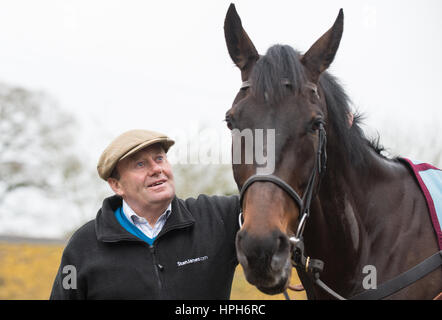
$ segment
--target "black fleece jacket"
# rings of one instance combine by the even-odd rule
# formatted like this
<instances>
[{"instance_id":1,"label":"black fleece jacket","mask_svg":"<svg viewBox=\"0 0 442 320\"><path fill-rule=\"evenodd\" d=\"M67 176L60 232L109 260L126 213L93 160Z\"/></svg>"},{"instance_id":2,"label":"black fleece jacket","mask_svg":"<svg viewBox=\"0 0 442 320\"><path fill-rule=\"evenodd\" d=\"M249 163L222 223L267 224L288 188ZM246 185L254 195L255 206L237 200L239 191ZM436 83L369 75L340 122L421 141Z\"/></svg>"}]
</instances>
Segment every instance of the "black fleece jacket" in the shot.
<instances>
[{"instance_id":1,"label":"black fleece jacket","mask_svg":"<svg viewBox=\"0 0 442 320\"><path fill-rule=\"evenodd\" d=\"M114 211L122 205L122 199L117 196L106 198L95 219L87 223L74 233L63 252L61 263L53 285L50 299L229 299L234 271L237 264L235 249L235 236L238 230L239 198L235 196L226 197L201 195L197 199L191 198L184 200L175 197L172 202L172 212L152 246L125 230L115 218ZM72 272L74 266L76 273Z\"/></svg>"}]
</instances>

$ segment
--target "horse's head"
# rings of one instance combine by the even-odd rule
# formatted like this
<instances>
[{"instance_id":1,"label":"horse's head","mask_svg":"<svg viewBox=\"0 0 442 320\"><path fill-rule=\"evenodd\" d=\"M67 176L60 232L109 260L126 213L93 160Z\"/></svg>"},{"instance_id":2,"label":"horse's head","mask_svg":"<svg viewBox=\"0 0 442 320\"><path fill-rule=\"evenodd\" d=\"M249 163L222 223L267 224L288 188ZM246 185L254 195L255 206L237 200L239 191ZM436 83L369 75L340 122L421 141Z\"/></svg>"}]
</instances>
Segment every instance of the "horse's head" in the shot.
<instances>
[{"instance_id":1,"label":"horse's head","mask_svg":"<svg viewBox=\"0 0 442 320\"><path fill-rule=\"evenodd\" d=\"M264 148L267 153L274 151L275 166L272 174L287 183L302 199L308 187L313 171L318 169L315 163L320 146L320 135L327 120L326 102L323 90L319 84L320 77L333 60L341 39L343 28L343 14L341 10L333 26L303 55L288 46L275 45L269 49L266 55L260 56L242 26L240 19L232 3L227 13L224 26L226 41L229 53L233 61L240 70L243 84L226 116L228 127L237 133L249 129L275 130L274 141L267 141L267 147L273 143L273 148ZM301 204L297 202L280 186L272 182L258 181L247 186L242 198L242 204L244 223L237 235L236 243L238 260L243 267L247 280L264 292L270 294L280 293L286 289L291 275L291 247L289 236L294 235L298 227ZM260 167L256 159L251 163L233 163L234 177L240 191L248 179L256 174ZM246 147L242 144L241 148L244 152Z\"/></svg>"}]
</instances>

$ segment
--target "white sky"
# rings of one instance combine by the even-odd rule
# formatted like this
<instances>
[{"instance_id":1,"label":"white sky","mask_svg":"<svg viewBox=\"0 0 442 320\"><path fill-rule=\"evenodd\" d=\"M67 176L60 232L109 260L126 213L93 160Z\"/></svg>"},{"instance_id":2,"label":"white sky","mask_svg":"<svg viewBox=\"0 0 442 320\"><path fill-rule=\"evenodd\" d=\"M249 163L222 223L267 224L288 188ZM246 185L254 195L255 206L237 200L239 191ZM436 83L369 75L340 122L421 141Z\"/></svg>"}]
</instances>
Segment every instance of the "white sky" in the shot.
<instances>
[{"instance_id":1,"label":"white sky","mask_svg":"<svg viewBox=\"0 0 442 320\"><path fill-rule=\"evenodd\" d=\"M225 44L223 29L224 18L231 1L196 1L74 0L0 0L0 82L44 91L57 99L61 107L70 110L80 118L82 141L91 154L91 167L95 167L99 155L112 138L126 130L140 128L156 130L172 135L177 131L187 131L198 125L214 128L224 136L229 134L222 120L240 85L239 72L230 60ZM442 84L440 76L442 69L442 2L438 0L331 1L327 0L291 1L257 1L237 0L235 4L244 26L259 52L263 55L268 47L276 43L288 44L304 52L333 24L340 7L344 9L344 34L338 53L330 71L340 79L357 109L365 113L367 125L380 131L405 130L440 135L437 130L427 131L431 124L440 123L442 106L440 99Z\"/></svg>"},{"instance_id":2,"label":"white sky","mask_svg":"<svg viewBox=\"0 0 442 320\"><path fill-rule=\"evenodd\" d=\"M196 123L205 123L227 134L222 120L240 84L239 73L228 56L223 33L223 22L230 1L114 1L0 0L0 81L45 91L57 99L62 107L70 110L79 116L93 156L97 158L111 137L131 128L150 128L168 133L178 128L187 128ZM401 124L403 119L414 119L418 125L437 113L440 117L442 108L439 98L442 87L440 76L442 69L442 2L437 0L409 1L240 1L235 3L244 26L261 54L271 45L277 43L289 44L300 51L306 51L313 42L331 26L340 8L344 8L345 29L341 45L331 71L340 78L358 109L367 114L367 123L376 129L376 120L386 116Z\"/></svg>"}]
</instances>

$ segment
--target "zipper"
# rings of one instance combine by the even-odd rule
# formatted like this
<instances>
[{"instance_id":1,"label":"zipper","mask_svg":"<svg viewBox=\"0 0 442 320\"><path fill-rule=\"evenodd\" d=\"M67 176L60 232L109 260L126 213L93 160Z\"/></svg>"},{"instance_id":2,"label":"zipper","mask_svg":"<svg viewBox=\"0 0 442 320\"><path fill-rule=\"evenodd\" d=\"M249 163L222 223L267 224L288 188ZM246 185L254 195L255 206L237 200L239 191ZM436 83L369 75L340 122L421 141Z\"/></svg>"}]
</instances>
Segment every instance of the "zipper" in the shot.
<instances>
[{"instance_id":1,"label":"zipper","mask_svg":"<svg viewBox=\"0 0 442 320\"><path fill-rule=\"evenodd\" d=\"M164 267L159 263L158 264L157 258L155 254L155 248L154 244L150 245L146 243L149 247L153 260L154 268L157 279L158 286L160 291L160 296L164 298L166 294L163 290L163 285L161 280L160 271L163 271ZM158 242L159 238L166 234L167 233L172 230L185 228L193 224L194 222L192 221L188 221L190 222L186 222L176 225L172 226L168 228L163 228L157 236L154 242Z\"/></svg>"},{"instance_id":2,"label":"zipper","mask_svg":"<svg viewBox=\"0 0 442 320\"><path fill-rule=\"evenodd\" d=\"M154 245L149 245L149 249L151 253L153 260L153 264L155 272L157 278L157 282L160 292L161 295L162 293L162 283L161 278L159 272L159 266L155 253L155 249Z\"/></svg>"}]
</instances>

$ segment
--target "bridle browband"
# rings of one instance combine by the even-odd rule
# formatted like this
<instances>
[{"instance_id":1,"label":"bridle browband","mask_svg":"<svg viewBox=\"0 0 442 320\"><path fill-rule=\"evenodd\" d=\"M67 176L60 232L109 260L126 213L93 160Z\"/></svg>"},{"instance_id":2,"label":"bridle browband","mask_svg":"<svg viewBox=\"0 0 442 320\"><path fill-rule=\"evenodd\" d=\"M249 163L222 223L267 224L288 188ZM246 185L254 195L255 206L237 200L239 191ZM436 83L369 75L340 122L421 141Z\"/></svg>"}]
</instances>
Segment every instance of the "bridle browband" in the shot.
<instances>
[{"instance_id":1,"label":"bridle browband","mask_svg":"<svg viewBox=\"0 0 442 320\"><path fill-rule=\"evenodd\" d=\"M274 175L253 175L246 180L242 186L240 192L240 204L239 225L242 229L242 219L243 215L242 206L244 196L248 188L255 182L270 182L276 185L285 191L294 201L299 209L299 222L296 235L288 238L293 247L291 256L292 264L296 269L299 274L306 274L308 279L338 300L347 300L334 291L318 278L324 267L323 261L317 259L313 259L304 256L304 247L303 234L306 223L310 213L310 206L316 184L316 194L318 193L326 168L327 157L326 148L327 139L324 124L320 123L318 130L318 147L315 162L306 188L302 197L287 183L280 178ZM390 280L380 286L375 290L368 290L358 294L350 299L381 299L392 294L418 280L435 269L442 264L442 249L413 268ZM307 82L306 86L311 89L318 95L317 86L311 82ZM251 86L250 81L244 81L241 86L241 89L247 88ZM281 79L282 85L292 85L288 79ZM289 299L287 292L285 291L284 296ZM307 284L312 288L311 283Z\"/></svg>"}]
</instances>

